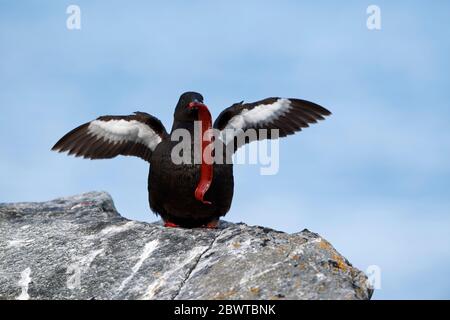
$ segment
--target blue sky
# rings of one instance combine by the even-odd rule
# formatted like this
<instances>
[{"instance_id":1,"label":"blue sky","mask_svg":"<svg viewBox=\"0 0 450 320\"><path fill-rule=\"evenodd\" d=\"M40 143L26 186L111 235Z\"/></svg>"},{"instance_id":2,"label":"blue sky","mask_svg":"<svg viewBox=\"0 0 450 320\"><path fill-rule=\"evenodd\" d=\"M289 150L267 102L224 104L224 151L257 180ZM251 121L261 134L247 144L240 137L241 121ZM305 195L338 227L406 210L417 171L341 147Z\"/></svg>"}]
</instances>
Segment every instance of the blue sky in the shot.
<instances>
[{"instance_id":1,"label":"blue sky","mask_svg":"<svg viewBox=\"0 0 450 320\"><path fill-rule=\"evenodd\" d=\"M357 267L364 270L372 264L381 267L381 289L376 291L374 298L450 298L450 128L449 124L450 78L450 3L446 1L346 1L344 5L335 1L216 1L132 1L0 1L0 202L37 201L94 190L104 190L111 193L121 214L130 219L154 221L155 217L148 209L146 188L148 165L140 159L122 157L113 160L89 161L50 152L51 146L71 128L105 114L128 114L137 110L153 113L170 128L174 105L182 91L201 91L214 116L236 101L252 101L271 96L298 97L316 102L330 109L334 116L294 136L280 141L280 172L274 176L261 176L256 165L235 166L235 199L226 220L262 225L292 233L307 228L324 236ZM371 3L381 7L382 31L369 31L366 27L366 9ZM75 3L81 7L82 30L69 31L66 27L66 7Z\"/></svg>"}]
</instances>

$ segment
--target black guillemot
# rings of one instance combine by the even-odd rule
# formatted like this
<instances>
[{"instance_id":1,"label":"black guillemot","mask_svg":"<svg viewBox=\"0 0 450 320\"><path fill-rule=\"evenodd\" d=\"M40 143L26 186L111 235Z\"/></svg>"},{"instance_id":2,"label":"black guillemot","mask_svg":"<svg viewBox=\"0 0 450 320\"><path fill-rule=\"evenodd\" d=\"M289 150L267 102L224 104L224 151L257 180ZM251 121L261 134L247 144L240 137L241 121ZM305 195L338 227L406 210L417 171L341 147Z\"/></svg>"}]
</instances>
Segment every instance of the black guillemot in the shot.
<instances>
[{"instance_id":1,"label":"black guillemot","mask_svg":"<svg viewBox=\"0 0 450 320\"><path fill-rule=\"evenodd\" d=\"M194 92L187 92L182 94L175 108L173 124L170 135L159 119L145 112L136 112L132 115L120 116L103 116L75 128L60 139L51 150L91 159L107 159L122 155L139 157L150 163L148 186L150 209L162 218L166 227L201 227L216 228L219 218L228 212L232 201L234 184L233 175L233 164L229 161L215 162L213 158L215 149L209 153L203 151L211 144L223 146L224 154L228 151L234 152L243 144L256 140L284 137L299 131L331 114L328 110L314 103L299 99L269 98L252 103L237 103L222 111L213 124L211 116L201 94ZM177 164L173 162L173 150L178 142L171 139L171 135L178 129L182 129L194 135L196 123L200 123L201 134L200 139L201 148L200 163L194 161ZM239 136L248 130L256 130L256 136L247 135L244 140L238 140ZM219 140L214 135L205 133L211 129L218 133ZM261 130L269 130L267 134L259 134ZM193 149L189 159L196 157ZM276 129L277 135L271 134Z\"/></svg>"}]
</instances>

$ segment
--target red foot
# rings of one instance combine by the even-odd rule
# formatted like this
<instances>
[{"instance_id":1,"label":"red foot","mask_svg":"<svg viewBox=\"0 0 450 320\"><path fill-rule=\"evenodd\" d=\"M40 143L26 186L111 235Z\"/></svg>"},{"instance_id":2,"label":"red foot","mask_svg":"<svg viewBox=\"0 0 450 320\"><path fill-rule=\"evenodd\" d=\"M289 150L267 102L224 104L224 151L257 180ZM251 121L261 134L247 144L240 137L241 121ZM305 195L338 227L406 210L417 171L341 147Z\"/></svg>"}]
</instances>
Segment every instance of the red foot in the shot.
<instances>
[{"instance_id":1,"label":"red foot","mask_svg":"<svg viewBox=\"0 0 450 320\"><path fill-rule=\"evenodd\" d=\"M180 226L176 224L169 221L164 221L164 227L173 228L177 228Z\"/></svg>"},{"instance_id":2,"label":"red foot","mask_svg":"<svg viewBox=\"0 0 450 320\"><path fill-rule=\"evenodd\" d=\"M212 221L203 226L205 228L212 229L216 229L218 227L219 221L220 220L215 220L213 221Z\"/></svg>"},{"instance_id":3,"label":"red foot","mask_svg":"<svg viewBox=\"0 0 450 320\"><path fill-rule=\"evenodd\" d=\"M203 225L202 224L202 228L215 229L217 228L219 224L219 220L215 220ZM164 221L164 227L171 228L180 228L180 226L172 222L168 221Z\"/></svg>"}]
</instances>

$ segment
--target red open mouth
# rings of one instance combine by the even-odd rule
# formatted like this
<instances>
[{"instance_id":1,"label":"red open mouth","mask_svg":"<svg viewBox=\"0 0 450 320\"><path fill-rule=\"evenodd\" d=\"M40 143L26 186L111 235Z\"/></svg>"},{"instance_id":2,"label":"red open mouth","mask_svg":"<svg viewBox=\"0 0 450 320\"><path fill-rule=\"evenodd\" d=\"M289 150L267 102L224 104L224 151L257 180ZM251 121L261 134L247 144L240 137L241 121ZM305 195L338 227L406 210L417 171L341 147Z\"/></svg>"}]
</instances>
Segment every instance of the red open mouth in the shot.
<instances>
[{"instance_id":1,"label":"red open mouth","mask_svg":"<svg viewBox=\"0 0 450 320\"><path fill-rule=\"evenodd\" d=\"M198 120L201 121L201 133L200 137L201 153L201 163L200 178L197 186L195 192L195 198L205 204L211 204L211 202L204 200L204 196L210 187L212 182L213 176L213 158L212 151L205 154L205 149L213 142L212 127L212 118L207 106L205 104L198 102L192 102L189 104L189 108L196 108L198 111ZM204 135L209 130L210 134Z\"/></svg>"}]
</instances>

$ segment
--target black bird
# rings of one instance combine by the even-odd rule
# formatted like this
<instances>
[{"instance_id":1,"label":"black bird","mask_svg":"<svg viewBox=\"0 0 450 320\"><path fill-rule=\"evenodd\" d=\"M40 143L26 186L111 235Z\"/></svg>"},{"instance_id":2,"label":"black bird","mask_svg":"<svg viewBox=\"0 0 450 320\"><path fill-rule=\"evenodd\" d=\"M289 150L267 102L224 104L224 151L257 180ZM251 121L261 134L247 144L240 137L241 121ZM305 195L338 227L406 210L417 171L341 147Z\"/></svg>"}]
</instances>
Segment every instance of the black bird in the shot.
<instances>
[{"instance_id":1,"label":"black bird","mask_svg":"<svg viewBox=\"0 0 450 320\"><path fill-rule=\"evenodd\" d=\"M161 217L167 227L216 227L220 217L228 213L232 201L234 184L233 179L233 166L228 157L243 144L258 139L285 137L301 130L331 114L328 110L314 103L299 99L269 98L253 103L240 102L222 111L215 121L213 127L218 135L202 140L200 149L204 156L200 158L200 162L195 162L195 147L190 148L191 154L187 157L190 161L174 164L172 152L179 141L172 141L171 136L178 129L183 129L193 135L196 123L201 123L202 134L211 128L211 116L200 93L188 92L182 94L176 106L171 134L168 134L160 120L145 112L136 112L132 115L120 116L103 116L82 125L69 132L56 143L52 150L90 159L107 159L122 155L139 157L151 164L148 180L149 203L153 212ZM213 141L215 146L221 145L223 150L222 155L227 158L222 162L207 163L208 152L203 153ZM256 136L244 134L250 129L256 129ZM219 149L215 148L210 155L211 159ZM273 134L271 129L277 129L278 135ZM258 129L268 129L267 134ZM191 141L189 146L194 146L195 141Z\"/></svg>"}]
</instances>

